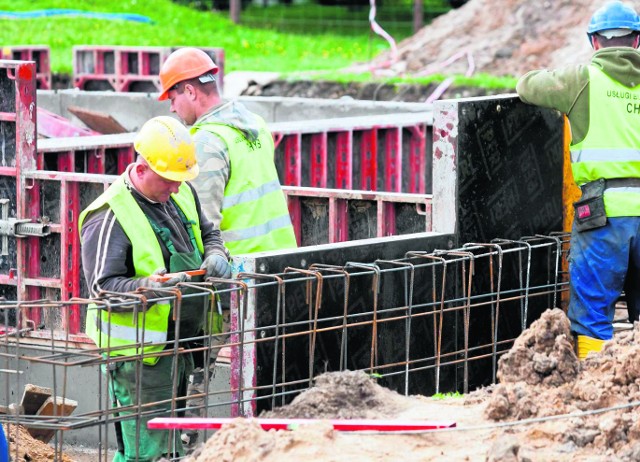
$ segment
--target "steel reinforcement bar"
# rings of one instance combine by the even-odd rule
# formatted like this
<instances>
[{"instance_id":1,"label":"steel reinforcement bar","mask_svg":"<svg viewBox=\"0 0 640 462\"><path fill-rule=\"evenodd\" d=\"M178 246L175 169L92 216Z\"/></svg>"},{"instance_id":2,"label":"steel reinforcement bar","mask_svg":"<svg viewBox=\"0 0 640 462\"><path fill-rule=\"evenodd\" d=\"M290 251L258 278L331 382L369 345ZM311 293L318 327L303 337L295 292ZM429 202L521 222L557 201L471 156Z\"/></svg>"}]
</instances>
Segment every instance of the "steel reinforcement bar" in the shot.
<instances>
[{"instance_id":1,"label":"steel reinforcement bar","mask_svg":"<svg viewBox=\"0 0 640 462\"><path fill-rule=\"evenodd\" d=\"M208 415L257 415L264 410L289 403L296 395L312 386L314 377L326 371L362 370L378 378L378 382L400 393L430 395L438 392L467 391L495 382L499 356L509 349L517 336L547 309L555 307L568 286L562 268L569 244L569 235L562 234L467 244L457 249L407 252L405 258L336 264L312 263L303 268L289 267L274 275L248 271L248 261L237 261L233 279L180 284L177 290L155 295L172 301L177 333L180 328L180 307L186 298L201 299L203 316L217 308L217 297L231 309L231 326L226 346L230 349L230 379L205 375L204 391L186 400L174 382L171 400L151 403L134 403L125 407L110 402L103 372L123 361L144 359L150 355L169 356L175 362L185 355L195 355L206 365L217 336L200 336L167 342L162 352L115 357L119 349L145 345L145 332L140 328L138 341L130 346L99 349L52 331L47 341L23 335L36 327L31 322L21 323L22 312L36 306L54 317L63 317L71 309L117 311L128 309L144 313L150 302L143 293L129 294L108 293L98 300L74 299L66 302L47 300L25 303L1 302L0 321L5 327L0 332L0 404L7 409L0 422L53 432L77 430L99 426L104 449L110 445L106 424L123 419L133 419L143 416L175 416L187 409L202 409ZM26 412L19 402L27 383L48 387L59 404L47 415ZM65 416L65 399L79 403L75 412ZM137 369L136 380L141 381L144 368ZM229 367L218 361L216 369Z\"/></svg>"}]
</instances>

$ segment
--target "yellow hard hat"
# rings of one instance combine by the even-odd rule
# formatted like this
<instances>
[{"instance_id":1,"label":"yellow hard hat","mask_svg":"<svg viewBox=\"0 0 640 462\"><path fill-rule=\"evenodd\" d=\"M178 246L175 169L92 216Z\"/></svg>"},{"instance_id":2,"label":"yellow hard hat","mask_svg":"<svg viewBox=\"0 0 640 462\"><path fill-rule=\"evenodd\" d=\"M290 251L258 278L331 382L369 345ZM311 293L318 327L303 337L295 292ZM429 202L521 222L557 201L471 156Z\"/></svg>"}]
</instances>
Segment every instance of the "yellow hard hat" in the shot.
<instances>
[{"instance_id":1,"label":"yellow hard hat","mask_svg":"<svg viewBox=\"0 0 640 462\"><path fill-rule=\"evenodd\" d=\"M153 171L164 178L173 181L188 181L197 177L199 170L196 158L195 145L187 128L177 120L168 116L158 116L147 121L141 128L134 141L134 148L147 162Z\"/></svg>"}]
</instances>

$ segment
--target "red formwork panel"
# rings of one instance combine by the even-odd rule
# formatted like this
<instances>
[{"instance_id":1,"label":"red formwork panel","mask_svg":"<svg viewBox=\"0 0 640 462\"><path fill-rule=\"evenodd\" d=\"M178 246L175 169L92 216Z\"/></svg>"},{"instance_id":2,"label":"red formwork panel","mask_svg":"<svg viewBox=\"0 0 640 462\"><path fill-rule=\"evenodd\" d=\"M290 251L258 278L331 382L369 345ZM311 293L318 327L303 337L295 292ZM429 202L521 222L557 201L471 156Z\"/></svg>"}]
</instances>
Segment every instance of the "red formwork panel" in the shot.
<instances>
[{"instance_id":1,"label":"red formwork panel","mask_svg":"<svg viewBox=\"0 0 640 462\"><path fill-rule=\"evenodd\" d=\"M0 60L0 129L3 139L3 155L0 162L0 296L23 303L9 321L12 328L27 329L33 337L45 335L38 326L53 326L73 341L86 342L86 338L79 334L82 330L83 315L78 305L71 302L62 310L43 310L37 300L55 300L70 301L86 294L81 270L79 233L77 224L80 211L101 193L108 185L134 158L132 143L134 135L122 135L115 141L109 136L97 136L65 138L66 142L59 146L57 139L37 140L36 79L35 62ZM6 323L7 319L0 319L0 323Z\"/></svg>"},{"instance_id":2,"label":"red formwork panel","mask_svg":"<svg viewBox=\"0 0 640 462\"><path fill-rule=\"evenodd\" d=\"M430 151L427 144L430 127L426 121L422 121L420 115L410 116L399 114L392 122L387 115L387 123L378 123L375 117L370 117L370 124L359 122L352 126L337 119L330 127L317 127L312 121L305 128L287 129L275 128L276 162L282 184L292 186L317 187L325 188L422 194L431 193L431 166Z\"/></svg>"},{"instance_id":3,"label":"red formwork panel","mask_svg":"<svg viewBox=\"0 0 640 462\"><path fill-rule=\"evenodd\" d=\"M36 83L38 89L51 89L52 85L52 80L50 66L50 48L45 45L11 45L0 48L0 59L7 60L34 61L36 66Z\"/></svg>"},{"instance_id":4,"label":"red formwork panel","mask_svg":"<svg viewBox=\"0 0 640 462\"><path fill-rule=\"evenodd\" d=\"M385 194L394 193L425 195L431 192L431 161L427 144L430 127L425 114L412 116L401 114L383 119L378 117L364 118L354 121L336 119L328 125L311 123L303 129L275 130L276 155L275 160L283 186L322 188L339 191L378 191ZM297 194L289 194L289 209L299 245L313 245L326 242L337 242L431 230L431 224L423 225L421 216L431 218L431 201L408 207L398 205L398 199L383 201L369 198L360 202L352 194L345 197L333 192L327 205L320 203L311 207ZM309 226L310 222L316 221L319 209L328 218L319 225ZM323 236L318 240L304 232L309 229ZM359 235L354 235L354 229L365 230Z\"/></svg>"},{"instance_id":5,"label":"red formwork panel","mask_svg":"<svg viewBox=\"0 0 640 462\"><path fill-rule=\"evenodd\" d=\"M431 221L432 199L431 195L336 189L283 186L283 190L288 199L292 221L299 245L304 246L423 232L432 230Z\"/></svg>"},{"instance_id":6,"label":"red formwork panel","mask_svg":"<svg viewBox=\"0 0 640 462\"><path fill-rule=\"evenodd\" d=\"M122 92L159 92L161 88L159 73L161 66L175 48L167 47L140 47L83 45L73 47L73 86L82 90L93 91L103 90ZM219 48L200 48L213 58L220 68L218 79L221 90L223 85L224 67L224 51Z\"/></svg>"}]
</instances>

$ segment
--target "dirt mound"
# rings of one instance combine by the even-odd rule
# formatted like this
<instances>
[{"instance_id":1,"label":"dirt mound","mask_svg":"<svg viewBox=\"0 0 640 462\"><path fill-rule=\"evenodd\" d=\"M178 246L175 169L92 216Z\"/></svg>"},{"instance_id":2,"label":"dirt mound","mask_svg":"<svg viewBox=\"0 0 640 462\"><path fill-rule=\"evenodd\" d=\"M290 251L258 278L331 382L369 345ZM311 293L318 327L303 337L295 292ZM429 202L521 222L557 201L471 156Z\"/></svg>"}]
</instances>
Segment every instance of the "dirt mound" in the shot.
<instances>
[{"instance_id":1,"label":"dirt mound","mask_svg":"<svg viewBox=\"0 0 640 462\"><path fill-rule=\"evenodd\" d=\"M585 361L578 361L573 351L568 320L562 310L554 309L546 312L516 340L512 349L500 359L498 367L499 384L473 393L463 400L451 398L441 401L418 396L406 397L381 387L363 372L344 372L323 374L316 379L316 387L304 392L288 405L265 414L260 417L311 418L354 418L454 420L458 430L417 434L357 434L334 431L326 421L302 426L293 431L262 431L255 420L240 419L216 432L188 461L192 462L229 461L239 462L260 460L265 461L292 462L312 458L318 461L350 460L359 461L405 460L474 461L640 461L640 419L637 412L640 399L640 327L620 333L610 342L606 342L602 352L590 354ZM511 427L503 428L506 421L515 421Z\"/></svg>"},{"instance_id":2,"label":"dirt mound","mask_svg":"<svg viewBox=\"0 0 640 462\"><path fill-rule=\"evenodd\" d=\"M558 386L575 380L580 370L580 364L571 341L570 324L568 319L562 310L557 309L547 311L516 339L511 350L499 359L497 376L500 383L511 383L523 381L530 385Z\"/></svg>"},{"instance_id":3,"label":"dirt mound","mask_svg":"<svg viewBox=\"0 0 640 462\"><path fill-rule=\"evenodd\" d=\"M567 339L569 332L568 321L561 310L547 312L517 339L512 350L500 359L498 376L502 382L494 388L486 410L486 415L493 420L518 420L536 417L544 417L581 412L587 412L587 416L569 420L562 432L554 436L559 442L580 447L590 447L598 452L612 452L624 460L640 460L640 423L638 419L637 404L640 400L640 327L620 333L597 354L592 353L581 364L576 358ZM615 407L620 408L603 414L594 411Z\"/></svg>"},{"instance_id":4,"label":"dirt mound","mask_svg":"<svg viewBox=\"0 0 640 462\"><path fill-rule=\"evenodd\" d=\"M24 426L19 425L2 426L10 431L6 432L9 448L10 461L14 462L49 461L73 462L73 459L63 453L56 455L56 451L50 445L32 437Z\"/></svg>"},{"instance_id":5,"label":"dirt mound","mask_svg":"<svg viewBox=\"0 0 640 462\"><path fill-rule=\"evenodd\" d=\"M605 0L559 0L549 1L513 0L469 0L465 5L437 18L414 35L398 44L398 59L390 68L392 74L426 75L436 72L446 74L463 74L474 71L496 75L506 75L519 76L529 70L550 67L560 67L570 63L586 61L592 53L586 35L586 27L593 12L603 4ZM392 60L391 52L386 52L364 66L356 66L353 70L373 68L381 70ZM454 57L459 58L449 66L439 65Z\"/></svg>"},{"instance_id":6,"label":"dirt mound","mask_svg":"<svg viewBox=\"0 0 640 462\"><path fill-rule=\"evenodd\" d=\"M397 414L402 406L400 402L404 397L379 385L370 377L362 371L345 371L322 374L315 379L314 387L300 394L288 405L264 413L260 417L271 418L298 418L339 419L382 418L389 417Z\"/></svg>"}]
</instances>

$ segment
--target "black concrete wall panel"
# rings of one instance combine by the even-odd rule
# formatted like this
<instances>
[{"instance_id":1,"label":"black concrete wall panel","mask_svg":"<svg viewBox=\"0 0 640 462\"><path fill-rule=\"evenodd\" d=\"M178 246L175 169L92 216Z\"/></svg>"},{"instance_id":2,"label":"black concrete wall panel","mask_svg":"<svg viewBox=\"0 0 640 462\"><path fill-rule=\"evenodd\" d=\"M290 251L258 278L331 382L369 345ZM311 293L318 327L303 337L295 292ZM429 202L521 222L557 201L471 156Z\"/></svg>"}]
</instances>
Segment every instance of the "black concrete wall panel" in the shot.
<instances>
[{"instance_id":1,"label":"black concrete wall panel","mask_svg":"<svg viewBox=\"0 0 640 462\"><path fill-rule=\"evenodd\" d=\"M462 243L486 243L496 238L515 239L562 230L563 211L562 202L563 167L563 120L559 112L524 104L516 96L503 98L475 98L458 101L457 171L458 175L458 241ZM521 302L502 302L498 305L491 305L485 310L472 310L470 322L471 326L491 326L492 309L497 307L498 319L498 340L517 337L521 327ZM493 294L499 288L503 291L520 286L520 264L515 257L505 257L501 281L497 275L479 274L475 280L474 294ZM553 278L555 260L544 252L534 252L531 265L531 286L546 284ZM471 363L471 386L489 384L493 379L486 371L492 371L492 358ZM528 308L527 325L553 304L552 296L531 297ZM470 332L472 345L480 345L491 341L491 328L472 328Z\"/></svg>"},{"instance_id":2,"label":"black concrete wall panel","mask_svg":"<svg viewBox=\"0 0 640 462\"><path fill-rule=\"evenodd\" d=\"M287 381L309 380L311 363L311 377L326 371L340 370L340 347L347 347L345 367L349 369L369 369L372 356L372 325L349 328L344 342L341 329L317 334L312 362L310 350L311 336L307 334L279 341L276 353L274 341L259 343L257 349L257 383L259 387L273 383L274 363L277 380L282 380L283 368ZM282 272L287 266L305 268L307 262L337 265L353 262L369 263L379 259L400 259L409 251L428 251L450 248L456 244L452 235L423 234L408 238L375 241L361 245L301 249L294 254L256 258L256 267L265 273ZM405 361L407 324L405 320L383 321L404 314L396 308L407 304L405 288L408 282L400 272L383 272L379 284L377 315L377 347L378 363L385 364ZM286 284L284 312L276 312L276 289L259 291L256 303L256 326L264 328L257 338L275 336L275 321L298 324L279 331L280 335L306 331L311 328L314 317L314 298L309 305L306 295L307 282L300 281ZM353 267L348 270L351 275L348 302L349 322L370 321L373 308L373 274L365 274L361 268ZM328 319L317 325L318 329L341 326L344 309L345 291L344 277L331 278L329 272L324 272L321 312L319 318ZM422 358L435 356L433 337L433 315L413 319L409 338L410 358ZM416 270L414 285L414 313L432 311L432 269ZM409 389L411 393L425 393L434 389L435 371L433 362L423 364L426 370L410 374ZM380 380L382 384L397 390L404 390L403 366L377 371L383 374L392 374ZM445 336L444 350L455 348L455 321L452 317L446 324L451 327ZM441 376L449 376L448 383L455 384L457 380L457 367L451 366L441 372ZM259 400L258 410L270 409L271 398ZM277 392L288 392L307 387L305 383L298 385L291 385ZM290 402L293 394L275 403ZM287 273L286 278L295 278L301 275ZM264 390L259 396L267 396L271 390Z\"/></svg>"},{"instance_id":3,"label":"black concrete wall panel","mask_svg":"<svg viewBox=\"0 0 640 462\"><path fill-rule=\"evenodd\" d=\"M505 98L479 98L460 100L458 104L458 115L459 119L457 149L459 238L461 242L486 242L497 237L512 239L539 233L544 234L562 229L563 136L563 120L558 112L524 104L516 97Z\"/></svg>"}]
</instances>

